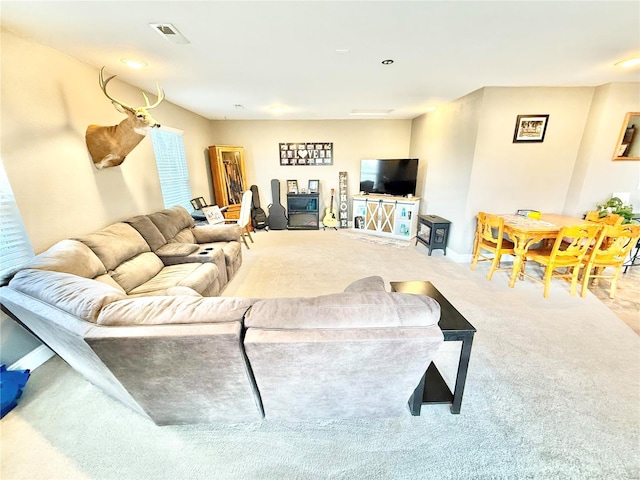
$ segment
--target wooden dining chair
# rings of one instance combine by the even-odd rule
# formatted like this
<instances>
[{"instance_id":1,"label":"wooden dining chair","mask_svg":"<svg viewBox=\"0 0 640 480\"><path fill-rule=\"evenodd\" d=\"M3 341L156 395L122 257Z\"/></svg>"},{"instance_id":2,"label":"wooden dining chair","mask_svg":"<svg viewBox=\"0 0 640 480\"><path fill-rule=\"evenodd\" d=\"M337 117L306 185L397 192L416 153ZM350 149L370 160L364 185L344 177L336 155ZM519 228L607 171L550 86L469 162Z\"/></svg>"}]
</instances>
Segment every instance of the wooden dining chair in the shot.
<instances>
[{"instance_id":1,"label":"wooden dining chair","mask_svg":"<svg viewBox=\"0 0 640 480\"><path fill-rule=\"evenodd\" d=\"M612 213L609 213L605 216L601 217L598 211L588 211L584 219L588 221L609 225L620 225L624 222L624 217L620 215Z\"/></svg>"},{"instance_id":2,"label":"wooden dining chair","mask_svg":"<svg viewBox=\"0 0 640 480\"><path fill-rule=\"evenodd\" d=\"M225 223L237 223L241 228L241 236L246 248L250 249L249 245L246 239L248 237L252 244L254 241L250 232L250 218L252 202L252 190L247 190L242 194L241 207L238 219L225 219Z\"/></svg>"},{"instance_id":3,"label":"wooden dining chair","mask_svg":"<svg viewBox=\"0 0 640 480\"><path fill-rule=\"evenodd\" d=\"M494 272L499 271L512 270L505 268L500 268L500 261L503 254L514 255L514 246L511 241L504 239L504 219L500 216L479 212L477 215L477 227L475 235L473 255L471 269L474 271L479 261L491 261L492 263L487 279L491 280ZM491 252L494 256L488 256L482 252L483 250Z\"/></svg>"},{"instance_id":4,"label":"wooden dining chair","mask_svg":"<svg viewBox=\"0 0 640 480\"><path fill-rule=\"evenodd\" d=\"M539 249L528 251L525 255L524 267L521 274L530 279L544 284L543 298L548 297L552 277L571 279L570 295L575 295L577 289L578 277L581 265L590 246L603 226L591 223L582 225L561 228L551 247L545 246ZM526 264L529 259L545 267L544 277L541 279L526 273ZM560 268L564 268L563 272L555 272Z\"/></svg>"},{"instance_id":5,"label":"wooden dining chair","mask_svg":"<svg viewBox=\"0 0 640 480\"><path fill-rule=\"evenodd\" d=\"M581 293L582 298L586 295L590 280L594 283L601 278L609 278L611 283L609 297L613 299L615 295L617 280L625 261L631 250L637 243L640 238L640 225L623 225L605 226L598 236L595 244L588 252L583 261L584 269L582 278ZM609 274L604 273L607 268L613 269Z\"/></svg>"}]
</instances>

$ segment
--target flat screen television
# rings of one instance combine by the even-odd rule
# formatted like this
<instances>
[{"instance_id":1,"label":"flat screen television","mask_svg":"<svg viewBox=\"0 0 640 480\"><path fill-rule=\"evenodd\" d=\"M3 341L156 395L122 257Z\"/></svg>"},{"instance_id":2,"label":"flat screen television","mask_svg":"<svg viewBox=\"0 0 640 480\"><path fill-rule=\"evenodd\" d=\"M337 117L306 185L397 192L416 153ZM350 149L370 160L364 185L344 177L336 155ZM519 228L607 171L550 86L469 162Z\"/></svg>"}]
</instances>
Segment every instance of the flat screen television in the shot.
<instances>
[{"instance_id":1,"label":"flat screen television","mask_svg":"<svg viewBox=\"0 0 640 480\"><path fill-rule=\"evenodd\" d=\"M360 171L360 191L369 194L381 194L397 196L415 195L418 169L418 158L410 159L369 159L361 160Z\"/></svg>"}]
</instances>

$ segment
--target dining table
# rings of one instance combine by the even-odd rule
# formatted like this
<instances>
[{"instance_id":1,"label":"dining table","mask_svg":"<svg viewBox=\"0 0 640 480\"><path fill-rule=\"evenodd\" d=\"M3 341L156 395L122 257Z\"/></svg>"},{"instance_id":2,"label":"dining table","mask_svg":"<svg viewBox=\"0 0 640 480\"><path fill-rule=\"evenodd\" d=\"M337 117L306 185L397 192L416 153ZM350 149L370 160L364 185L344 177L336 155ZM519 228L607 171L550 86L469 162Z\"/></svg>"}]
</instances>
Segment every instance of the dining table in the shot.
<instances>
[{"instance_id":1,"label":"dining table","mask_svg":"<svg viewBox=\"0 0 640 480\"><path fill-rule=\"evenodd\" d=\"M533 218L515 214L497 214L504 219L504 232L514 244L514 258L513 267L510 279L509 286L513 289L523 263L526 253L530 247L542 241L551 239L555 240L561 228L593 223L580 218L550 213L542 213L539 218Z\"/></svg>"}]
</instances>

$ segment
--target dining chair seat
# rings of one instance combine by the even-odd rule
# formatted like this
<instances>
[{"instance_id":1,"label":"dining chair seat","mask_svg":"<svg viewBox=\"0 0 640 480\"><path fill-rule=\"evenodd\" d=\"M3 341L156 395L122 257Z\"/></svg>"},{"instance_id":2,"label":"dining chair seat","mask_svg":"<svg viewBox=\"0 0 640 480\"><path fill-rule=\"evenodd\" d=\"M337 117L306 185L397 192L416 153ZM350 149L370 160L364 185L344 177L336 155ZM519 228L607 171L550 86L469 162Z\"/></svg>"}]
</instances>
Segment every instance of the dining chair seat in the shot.
<instances>
[{"instance_id":1,"label":"dining chair seat","mask_svg":"<svg viewBox=\"0 0 640 480\"><path fill-rule=\"evenodd\" d=\"M526 251L525 260L521 274L525 277L544 284L543 297L548 298L552 278L562 278L571 280L570 294L575 295L577 289L578 277L581 265L590 245L594 240L601 229L601 225L592 223L581 225L561 228L551 247L546 246L539 249ZM545 267L543 278L541 279L526 273L526 266L529 259ZM555 270L561 268L565 270L561 272ZM570 242L562 241L571 238Z\"/></svg>"},{"instance_id":2,"label":"dining chair seat","mask_svg":"<svg viewBox=\"0 0 640 480\"><path fill-rule=\"evenodd\" d=\"M488 214L484 212L479 212L477 216L477 227L474 242L474 246L471 269L474 271L479 261L492 261L492 265L486 279L491 280L495 271L511 271L511 268L500 268L500 264L502 255L514 255L514 243L504 238L504 218L496 215ZM493 256L483 253L483 251L490 252Z\"/></svg>"},{"instance_id":3,"label":"dining chair seat","mask_svg":"<svg viewBox=\"0 0 640 480\"><path fill-rule=\"evenodd\" d=\"M640 240L640 225L624 225L605 226L598 236L594 246L590 248L582 262L584 267L581 289L581 296L585 297L590 281L594 283L601 278L609 278L611 283L609 295L613 300L616 291L617 281L625 261L631 250ZM607 268L613 269L611 273L604 274Z\"/></svg>"}]
</instances>

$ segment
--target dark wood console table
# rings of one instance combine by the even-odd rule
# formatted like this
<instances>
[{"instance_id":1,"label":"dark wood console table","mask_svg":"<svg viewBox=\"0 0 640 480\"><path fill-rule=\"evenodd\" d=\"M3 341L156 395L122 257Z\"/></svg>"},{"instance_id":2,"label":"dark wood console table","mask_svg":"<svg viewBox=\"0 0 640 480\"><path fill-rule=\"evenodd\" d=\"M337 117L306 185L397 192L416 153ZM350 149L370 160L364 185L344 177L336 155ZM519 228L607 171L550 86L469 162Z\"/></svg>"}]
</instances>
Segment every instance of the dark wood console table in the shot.
<instances>
[{"instance_id":1,"label":"dark wood console table","mask_svg":"<svg viewBox=\"0 0 640 480\"><path fill-rule=\"evenodd\" d=\"M459 414L465 385L473 339L476 330L429 281L411 281L409 282L391 282L392 291L397 292L427 295L437 301L441 308L441 318L438 324L444 334L444 341L461 341L462 345L453 394L433 362L429 366L409 402L411 413L415 416L420 415L421 406L426 404L451 403L451 414Z\"/></svg>"}]
</instances>

